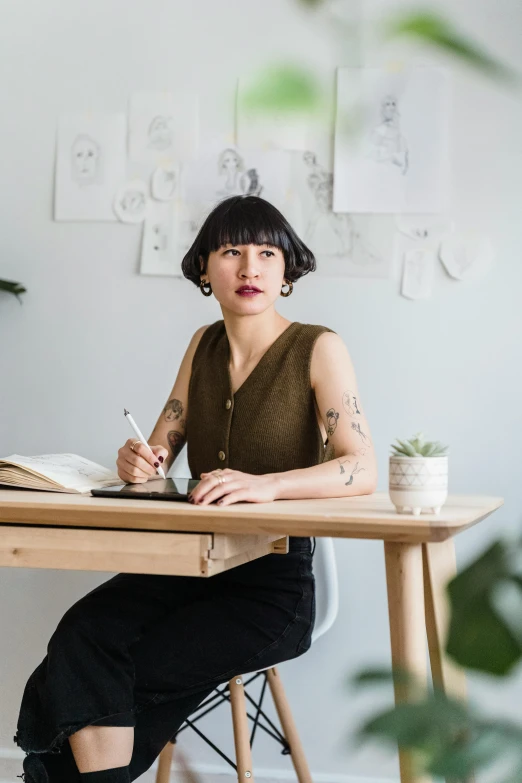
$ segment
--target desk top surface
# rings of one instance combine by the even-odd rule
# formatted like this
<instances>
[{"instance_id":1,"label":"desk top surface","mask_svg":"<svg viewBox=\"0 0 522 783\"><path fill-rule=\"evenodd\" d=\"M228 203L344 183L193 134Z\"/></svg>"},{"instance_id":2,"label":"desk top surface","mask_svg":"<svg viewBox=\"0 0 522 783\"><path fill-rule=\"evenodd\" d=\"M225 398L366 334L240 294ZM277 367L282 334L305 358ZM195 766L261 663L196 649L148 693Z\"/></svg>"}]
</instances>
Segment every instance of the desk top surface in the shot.
<instances>
[{"instance_id":1,"label":"desk top surface","mask_svg":"<svg viewBox=\"0 0 522 783\"><path fill-rule=\"evenodd\" d=\"M449 495L439 515L426 514L416 517L411 514L398 514L387 493L379 492L367 496L297 500L280 500L268 503L238 503L222 508L215 505L195 506L186 502L103 498L51 492L2 489L0 493L0 524L25 524L34 525L195 532L268 534L276 533L293 536L324 536L406 542L442 541L481 521L504 503L501 497L483 496Z\"/></svg>"}]
</instances>

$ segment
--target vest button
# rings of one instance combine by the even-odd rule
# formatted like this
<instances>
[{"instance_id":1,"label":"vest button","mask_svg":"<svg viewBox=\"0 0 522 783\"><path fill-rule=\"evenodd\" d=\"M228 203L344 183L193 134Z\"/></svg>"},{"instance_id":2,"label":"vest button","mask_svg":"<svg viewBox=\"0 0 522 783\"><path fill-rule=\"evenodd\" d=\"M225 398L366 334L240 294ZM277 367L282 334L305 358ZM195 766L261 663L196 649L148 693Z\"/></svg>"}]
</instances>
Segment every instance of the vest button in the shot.
<instances>
[{"instance_id":1,"label":"vest button","mask_svg":"<svg viewBox=\"0 0 522 783\"><path fill-rule=\"evenodd\" d=\"M231 408L232 404L232 401L229 399L227 399L225 405L225 406L227 410Z\"/></svg>"},{"instance_id":2,"label":"vest button","mask_svg":"<svg viewBox=\"0 0 522 783\"><path fill-rule=\"evenodd\" d=\"M218 456L221 461L224 461L226 457L225 453L223 451L219 451Z\"/></svg>"}]
</instances>

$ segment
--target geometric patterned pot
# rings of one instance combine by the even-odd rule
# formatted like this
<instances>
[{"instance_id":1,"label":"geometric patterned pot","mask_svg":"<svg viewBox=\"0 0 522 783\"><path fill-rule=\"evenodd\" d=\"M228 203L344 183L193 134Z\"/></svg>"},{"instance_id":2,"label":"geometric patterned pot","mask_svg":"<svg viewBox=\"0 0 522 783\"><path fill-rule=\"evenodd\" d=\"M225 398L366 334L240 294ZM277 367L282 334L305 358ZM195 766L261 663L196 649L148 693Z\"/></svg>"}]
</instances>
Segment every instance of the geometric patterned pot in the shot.
<instances>
[{"instance_id":1,"label":"geometric patterned pot","mask_svg":"<svg viewBox=\"0 0 522 783\"><path fill-rule=\"evenodd\" d=\"M406 509L410 509L414 515L419 515L423 511L438 514L448 495L448 457L423 457L389 456L389 489L390 497L398 512L403 514Z\"/></svg>"}]
</instances>

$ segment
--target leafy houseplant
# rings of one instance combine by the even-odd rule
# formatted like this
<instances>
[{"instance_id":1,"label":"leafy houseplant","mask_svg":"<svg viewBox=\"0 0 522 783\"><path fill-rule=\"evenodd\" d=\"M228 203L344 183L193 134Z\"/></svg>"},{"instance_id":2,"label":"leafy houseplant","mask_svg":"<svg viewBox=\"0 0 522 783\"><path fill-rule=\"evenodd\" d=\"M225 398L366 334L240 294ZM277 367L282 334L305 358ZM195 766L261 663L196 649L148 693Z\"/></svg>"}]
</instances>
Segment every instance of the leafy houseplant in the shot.
<instances>
[{"instance_id":1,"label":"leafy houseplant","mask_svg":"<svg viewBox=\"0 0 522 783\"><path fill-rule=\"evenodd\" d=\"M22 302L20 298L20 294L25 293L26 289L23 285L17 282L5 280L0 279L0 291L6 291L15 295L18 299L21 304Z\"/></svg>"},{"instance_id":2,"label":"leafy houseplant","mask_svg":"<svg viewBox=\"0 0 522 783\"><path fill-rule=\"evenodd\" d=\"M448 495L448 468L447 447L442 445L437 441L425 441L423 433L419 432L412 439L405 441L396 438L398 445L392 444L393 451L389 459L389 489L390 497L399 514L410 508L414 515L419 515L423 509L438 514Z\"/></svg>"},{"instance_id":3,"label":"leafy houseplant","mask_svg":"<svg viewBox=\"0 0 522 783\"><path fill-rule=\"evenodd\" d=\"M522 724L498 716L488 717L474 704L468 705L436 688L428 695L419 683L421 697L413 703L402 703L369 719L358 733L361 740L376 739L409 750L417 760L420 774L426 773L439 776L455 783L464 783L470 780L472 774L493 767L496 774L488 779L491 783L520 783L522 779ZM447 655L462 667L497 678L506 677L519 667L522 659L522 540L497 540L451 580L447 588L450 605L450 621L445 650ZM367 670L358 674L355 679L358 686L383 683L391 680L392 672ZM398 671L393 673L393 680L400 680L409 675Z\"/></svg>"}]
</instances>

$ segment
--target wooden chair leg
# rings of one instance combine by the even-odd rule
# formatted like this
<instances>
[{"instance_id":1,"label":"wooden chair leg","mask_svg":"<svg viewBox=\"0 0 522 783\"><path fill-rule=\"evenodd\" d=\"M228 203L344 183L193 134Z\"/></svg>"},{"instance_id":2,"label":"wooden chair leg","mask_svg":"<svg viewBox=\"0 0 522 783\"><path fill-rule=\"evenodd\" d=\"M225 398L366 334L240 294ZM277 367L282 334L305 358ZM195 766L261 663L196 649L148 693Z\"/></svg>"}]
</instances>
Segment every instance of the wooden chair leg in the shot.
<instances>
[{"instance_id":1,"label":"wooden chair leg","mask_svg":"<svg viewBox=\"0 0 522 783\"><path fill-rule=\"evenodd\" d=\"M254 780L247 713L246 702L242 677L234 677L229 682L229 688L231 704L233 727L236 759L238 783L253 783Z\"/></svg>"},{"instance_id":2,"label":"wooden chair leg","mask_svg":"<svg viewBox=\"0 0 522 783\"><path fill-rule=\"evenodd\" d=\"M290 747L291 758L299 783L312 783L312 779L305 755L284 689L282 682L276 667L272 667L267 672L267 677L270 690L282 728L282 732Z\"/></svg>"},{"instance_id":3,"label":"wooden chair leg","mask_svg":"<svg viewBox=\"0 0 522 783\"><path fill-rule=\"evenodd\" d=\"M169 741L165 746L161 752L158 759L158 767L156 777L156 783L169 783L173 752L174 744Z\"/></svg>"},{"instance_id":4,"label":"wooden chair leg","mask_svg":"<svg viewBox=\"0 0 522 783\"><path fill-rule=\"evenodd\" d=\"M445 649L449 620L449 602L444 588L457 571L454 539L450 538L443 542L429 543L423 544L423 561L426 625L433 682L447 694L463 701L467 700L466 672L450 660L445 653ZM475 777L469 777L466 783L473 783Z\"/></svg>"},{"instance_id":5,"label":"wooden chair leg","mask_svg":"<svg viewBox=\"0 0 522 783\"><path fill-rule=\"evenodd\" d=\"M390 630L393 667L406 670L412 674L421 685L426 682L427 675L426 654L426 633L423 588L423 573L422 544L384 542ZM399 750L400 774L401 783L429 783L430 777L417 774L414 767L411 753ZM397 703L414 699L415 695L407 685L395 683L395 699Z\"/></svg>"}]
</instances>

